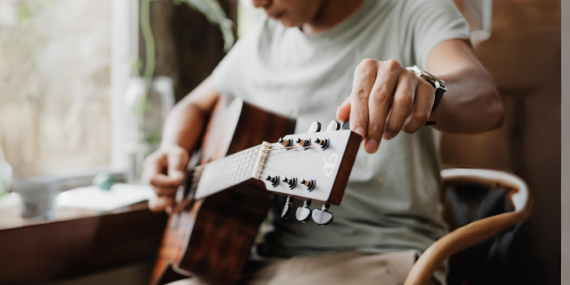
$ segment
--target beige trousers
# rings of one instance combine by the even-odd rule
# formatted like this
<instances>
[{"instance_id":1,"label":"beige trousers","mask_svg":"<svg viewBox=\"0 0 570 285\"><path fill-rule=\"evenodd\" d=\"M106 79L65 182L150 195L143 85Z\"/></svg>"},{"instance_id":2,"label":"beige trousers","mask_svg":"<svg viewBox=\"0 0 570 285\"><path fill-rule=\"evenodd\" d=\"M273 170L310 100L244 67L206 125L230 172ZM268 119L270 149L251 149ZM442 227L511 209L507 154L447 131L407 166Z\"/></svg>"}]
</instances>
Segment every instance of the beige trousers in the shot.
<instances>
[{"instance_id":1,"label":"beige trousers","mask_svg":"<svg viewBox=\"0 0 570 285\"><path fill-rule=\"evenodd\" d=\"M309 256L295 257L288 259L270 259L259 269L245 275L242 283L252 285L277 285L320 284L333 285L337 284L380 285L398 285L403 284L416 259L414 251L407 251L373 255L368 255L356 252L346 252L317 256ZM208 283L195 277L171 283L169 285L207 285Z\"/></svg>"}]
</instances>

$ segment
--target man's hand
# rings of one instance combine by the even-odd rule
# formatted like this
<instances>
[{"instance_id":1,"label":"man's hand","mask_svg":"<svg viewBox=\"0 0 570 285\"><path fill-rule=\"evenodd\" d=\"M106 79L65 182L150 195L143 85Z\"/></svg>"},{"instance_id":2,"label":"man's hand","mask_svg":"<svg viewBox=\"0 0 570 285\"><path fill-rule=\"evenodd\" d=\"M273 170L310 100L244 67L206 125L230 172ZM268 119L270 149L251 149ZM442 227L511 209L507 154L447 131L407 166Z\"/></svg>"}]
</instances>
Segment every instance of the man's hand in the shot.
<instances>
[{"instance_id":1,"label":"man's hand","mask_svg":"<svg viewBox=\"0 0 570 285\"><path fill-rule=\"evenodd\" d=\"M375 153L378 149L382 138L389 140L395 137L401 130L407 133L415 133L427 122L430 117L435 95L435 89L428 83L403 67L396 60L382 61L371 59L365 59L357 67L354 74L353 88L350 95L337 110L337 118L342 121L350 120L350 129L363 136L365 150L369 153Z\"/></svg>"},{"instance_id":2,"label":"man's hand","mask_svg":"<svg viewBox=\"0 0 570 285\"><path fill-rule=\"evenodd\" d=\"M156 198L149 201L149 208L153 211L157 212L165 210L169 213L173 211L175 204L175 196L178 187L183 180L185 175L185 169L188 163L189 156L187 151L183 148L178 146L172 145L173 146L162 147L147 157L144 163L143 169L142 180L152 187L157 196Z\"/></svg>"}]
</instances>

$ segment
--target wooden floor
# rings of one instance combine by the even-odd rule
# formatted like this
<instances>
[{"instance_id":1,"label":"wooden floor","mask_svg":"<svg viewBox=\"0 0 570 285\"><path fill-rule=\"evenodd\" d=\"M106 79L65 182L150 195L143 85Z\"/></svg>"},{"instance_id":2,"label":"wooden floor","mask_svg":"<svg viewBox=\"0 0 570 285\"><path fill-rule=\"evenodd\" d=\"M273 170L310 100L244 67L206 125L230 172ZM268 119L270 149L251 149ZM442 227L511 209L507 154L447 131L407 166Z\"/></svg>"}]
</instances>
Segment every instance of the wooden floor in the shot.
<instances>
[{"instance_id":1,"label":"wooden floor","mask_svg":"<svg viewBox=\"0 0 570 285\"><path fill-rule=\"evenodd\" d=\"M476 54L492 74L499 88L505 103L506 111L505 123L502 128L485 134L472 136L462 135L445 135L442 144L442 155L445 164L471 165L512 171L524 178L534 192L536 200L532 217L529 222L533 245L532 249L534 278L533 284L560 284L560 186L561 94L560 0L494 0L494 8L492 38L476 47Z\"/></svg>"}]
</instances>

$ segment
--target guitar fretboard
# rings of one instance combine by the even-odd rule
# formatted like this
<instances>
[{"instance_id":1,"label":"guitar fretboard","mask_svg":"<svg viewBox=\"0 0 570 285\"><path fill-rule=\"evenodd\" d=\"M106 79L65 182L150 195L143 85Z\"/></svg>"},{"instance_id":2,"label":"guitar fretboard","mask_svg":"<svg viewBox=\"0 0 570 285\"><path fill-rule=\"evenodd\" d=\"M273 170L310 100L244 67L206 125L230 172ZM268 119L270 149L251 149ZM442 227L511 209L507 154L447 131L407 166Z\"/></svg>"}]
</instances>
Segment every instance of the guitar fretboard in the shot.
<instances>
[{"instance_id":1,"label":"guitar fretboard","mask_svg":"<svg viewBox=\"0 0 570 285\"><path fill-rule=\"evenodd\" d=\"M204 170L197 172L200 177L196 177L198 182L195 198L200 199L226 189L252 178L259 179L269 147L269 142L253 147L226 157L209 163L203 166Z\"/></svg>"}]
</instances>

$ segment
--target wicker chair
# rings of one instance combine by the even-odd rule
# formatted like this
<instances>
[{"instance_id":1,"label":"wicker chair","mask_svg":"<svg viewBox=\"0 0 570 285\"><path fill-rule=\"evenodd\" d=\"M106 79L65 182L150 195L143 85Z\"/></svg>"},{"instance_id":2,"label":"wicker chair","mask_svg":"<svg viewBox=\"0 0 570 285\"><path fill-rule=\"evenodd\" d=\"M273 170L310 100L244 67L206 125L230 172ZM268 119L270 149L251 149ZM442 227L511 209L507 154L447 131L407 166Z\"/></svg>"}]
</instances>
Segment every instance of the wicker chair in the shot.
<instances>
[{"instance_id":1,"label":"wicker chair","mask_svg":"<svg viewBox=\"0 0 570 285\"><path fill-rule=\"evenodd\" d=\"M514 211L501 214L476 221L452 231L431 245L421 256L413 267L406 280L404 285L421 285L428 284L433 274L442 263L453 255L464 250L480 244L495 236L505 230L513 227L523 222L529 218L533 204L533 198L532 193L523 180L519 177L513 174L502 171L462 168L443 169L441 173L445 190L450 185L473 184L497 188L501 187L509 189L506 195L514 207Z\"/></svg>"}]
</instances>

